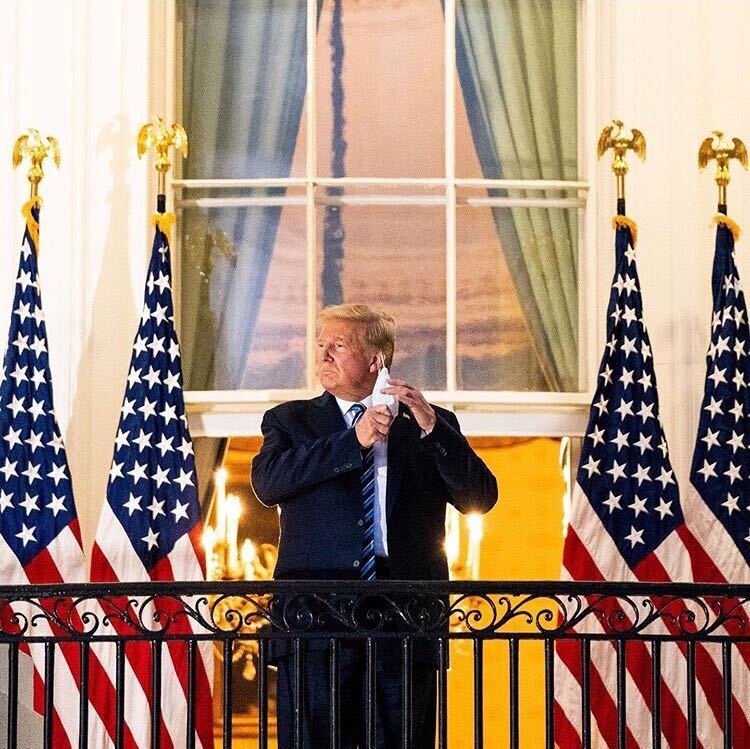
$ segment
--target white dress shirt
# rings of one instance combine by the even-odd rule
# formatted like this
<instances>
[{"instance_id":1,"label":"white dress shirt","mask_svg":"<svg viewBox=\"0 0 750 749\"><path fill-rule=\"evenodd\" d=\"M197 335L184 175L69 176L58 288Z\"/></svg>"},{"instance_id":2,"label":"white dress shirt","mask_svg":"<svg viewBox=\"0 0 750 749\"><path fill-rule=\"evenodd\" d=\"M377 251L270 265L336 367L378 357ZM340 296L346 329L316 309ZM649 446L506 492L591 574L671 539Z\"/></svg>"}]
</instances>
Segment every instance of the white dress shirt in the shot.
<instances>
[{"instance_id":1,"label":"white dress shirt","mask_svg":"<svg viewBox=\"0 0 750 749\"><path fill-rule=\"evenodd\" d=\"M387 457L387 442L380 441L373 444L373 461L376 501L374 511L374 535L375 555L388 557L386 514ZM348 427L351 428L355 414L349 410L355 403L337 397L336 400ZM358 402L367 408L372 408L372 397L369 396Z\"/></svg>"}]
</instances>

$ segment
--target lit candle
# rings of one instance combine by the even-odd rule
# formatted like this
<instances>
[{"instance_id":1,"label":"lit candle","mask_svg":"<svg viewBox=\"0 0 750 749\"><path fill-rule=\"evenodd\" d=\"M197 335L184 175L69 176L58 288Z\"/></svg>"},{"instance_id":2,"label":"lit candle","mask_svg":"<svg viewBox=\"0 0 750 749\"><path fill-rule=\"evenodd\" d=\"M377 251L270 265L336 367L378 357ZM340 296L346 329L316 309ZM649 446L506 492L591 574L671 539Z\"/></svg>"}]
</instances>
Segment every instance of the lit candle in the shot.
<instances>
[{"instance_id":1,"label":"lit candle","mask_svg":"<svg viewBox=\"0 0 750 749\"><path fill-rule=\"evenodd\" d=\"M226 486L227 472L225 468L220 468L215 473L215 505L216 535L220 541L226 541L227 526L226 523Z\"/></svg>"},{"instance_id":2,"label":"lit candle","mask_svg":"<svg viewBox=\"0 0 750 749\"><path fill-rule=\"evenodd\" d=\"M483 536L483 517L477 513L473 513L467 516L468 530L468 541L467 566L471 572L471 578L475 580L479 579L480 547Z\"/></svg>"},{"instance_id":3,"label":"lit candle","mask_svg":"<svg viewBox=\"0 0 750 749\"><path fill-rule=\"evenodd\" d=\"M214 560L216 540L216 534L213 528L208 524L204 529L202 536L202 541L205 552L206 564L206 579L210 580L214 579L215 564Z\"/></svg>"},{"instance_id":4,"label":"lit candle","mask_svg":"<svg viewBox=\"0 0 750 749\"><path fill-rule=\"evenodd\" d=\"M256 551L254 546L250 539L245 539L242 545L240 553L245 580L251 580L255 579L254 562L256 555Z\"/></svg>"},{"instance_id":5,"label":"lit candle","mask_svg":"<svg viewBox=\"0 0 750 749\"><path fill-rule=\"evenodd\" d=\"M448 564L451 571L455 570L455 565L458 559L460 551L460 517L457 511L449 505L446 517L446 532L445 547Z\"/></svg>"},{"instance_id":6,"label":"lit candle","mask_svg":"<svg viewBox=\"0 0 750 749\"><path fill-rule=\"evenodd\" d=\"M231 494L227 496L225 504L226 526L227 562L228 572L233 578L237 575L239 566L238 543L238 528L241 511L240 498Z\"/></svg>"}]
</instances>

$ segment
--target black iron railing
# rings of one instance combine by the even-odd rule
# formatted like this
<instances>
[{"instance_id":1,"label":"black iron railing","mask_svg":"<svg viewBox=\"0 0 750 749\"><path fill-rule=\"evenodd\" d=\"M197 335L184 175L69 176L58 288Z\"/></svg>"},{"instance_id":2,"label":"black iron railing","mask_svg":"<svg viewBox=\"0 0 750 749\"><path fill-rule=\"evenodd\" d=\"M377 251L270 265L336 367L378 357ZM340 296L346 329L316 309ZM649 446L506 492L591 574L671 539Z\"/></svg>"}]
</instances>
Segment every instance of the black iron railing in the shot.
<instances>
[{"instance_id":1,"label":"black iron railing","mask_svg":"<svg viewBox=\"0 0 750 749\"><path fill-rule=\"evenodd\" d=\"M592 644L601 640L612 642L617 745L625 748L630 717L627 708L628 659L636 648L647 655L651 745L660 748L664 731L662 706L665 643L675 642L686 687L683 697L689 747L698 745L700 669L695 653L706 646L716 649L721 695L709 695L720 703L721 742L715 746L732 747L738 697L732 657L749 652L750 626L744 609L750 602L750 585L648 584L540 582L358 582L276 581L260 583L232 582L104 585L0 586L0 646L8 652L7 746L16 747L17 731L19 649L30 643L45 643L44 747L53 747L52 720L55 653L62 643L77 643L80 660L80 747L88 746L90 708L88 703L89 653L95 642L114 642L116 670L111 676L117 700L117 746L123 746L122 720L126 690L125 673L126 651L137 641L151 644L152 727L158 729L164 695L160 695L162 646L177 640L187 644L187 746L194 747L197 643L207 640L218 644L222 674L223 747L232 743L232 653L240 643L256 642L258 705L258 746L267 747L269 738L268 672L274 649L285 648L294 660L295 695L302 701L303 654L312 641L325 642L331 669L330 704L331 746L337 746L340 715L337 675L342 644L355 641L363 643L367 703L365 745L375 746L375 661L378 648L394 642L401 659L403 747L410 747L412 653L428 642L434 647L437 676L437 741L440 748L448 746L448 671L451 643L468 640L471 650L474 747L483 747L485 723L485 644L496 639L507 641L509 746L519 747L519 653L523 640L543 640L545 747L555 747L556 701L560 699L562 672L558 672L560 643L574 643L576 668L565 667L577 673L580 746L590 747L597 685L592 682L592 669L605 667L592 659ZM294 713L295 734L303 745L299 710ZM745 694L740 709L750 713L750 694ZM152 730L152 747L159 747L159 730Z\"/></svg>"}]
</instances>

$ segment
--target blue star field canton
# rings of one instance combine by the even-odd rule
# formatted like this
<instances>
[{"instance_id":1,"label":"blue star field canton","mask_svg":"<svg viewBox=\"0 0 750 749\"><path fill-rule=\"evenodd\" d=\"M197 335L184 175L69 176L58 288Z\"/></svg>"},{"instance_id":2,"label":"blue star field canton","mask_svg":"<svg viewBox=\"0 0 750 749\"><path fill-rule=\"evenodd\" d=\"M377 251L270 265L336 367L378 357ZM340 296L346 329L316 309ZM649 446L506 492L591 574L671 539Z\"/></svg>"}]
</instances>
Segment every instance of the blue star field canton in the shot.
<instances>
[{"instance_id":1,"label":"blue star field canton","mask_svg":"<svg viewBox=\"0 0 750 749\"><path fill-rule=\"evenodd\" d=\"M750 384L750 333L746 303L734 257L735 249L733 233L725 223L718 223L712 279L713 303L710 343L706 358L707 367L704 394L690 476L693 486L731 536L746 562L750 565L750 504L747 499L750 489L750 396L747 389Z\"/></svg>"},{"instance_id":2,"label":"blue star field canton","mask_svg":"<svg viewBox=\"0 0 750 749\"><path fill-rule=\"evenodd\" d=\"M194 456L185 413L179 347L174 327L169 240L157 225L152 251L140 324L135 339L109 478L107 501L124 528L130 542L147 571L169 554L181 537L190 532L200 519Z\"/></svg>"},{"instance_id":3,"label":"blue star field canton","mask_svg":"<svg viewBox=\"0 0 750 749\"><path fill-rule=\"evenodd\" d=\"M4 359L3 380L0 390L0 534L24 567L71 523L75 537L80 539L68 465L62 438L55 418L46 329L43 313L35 245L27 227L23 240L10 322L8 343ZM39 212L36 207L31 214L38 222Z\"/></svg>"},{"instance_id":4,"label":"blue star field canton","mask_svg":"<svg viewBox=\"0 0 750 749\"><path fill-rule=\"evenodd\" d=\"M643 318L642 299L631 230L622 220L617 222L616 243L616 265L608 309L607 342L602 360L577 476L579 484L628 565L631 569L658 547L661 543L683 520L678 488L670 461L659 413L659 406L650 340Z\"/></svg>"}]
</instances>

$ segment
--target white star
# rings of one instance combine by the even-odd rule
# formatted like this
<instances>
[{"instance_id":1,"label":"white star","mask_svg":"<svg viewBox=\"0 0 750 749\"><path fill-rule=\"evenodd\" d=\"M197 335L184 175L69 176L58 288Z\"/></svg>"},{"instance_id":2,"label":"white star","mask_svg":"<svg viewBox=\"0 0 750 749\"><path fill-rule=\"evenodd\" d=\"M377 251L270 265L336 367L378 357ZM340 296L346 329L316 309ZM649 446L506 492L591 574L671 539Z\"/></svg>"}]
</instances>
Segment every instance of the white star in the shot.
<instances>
[{"instance_id":1,"label":"white star","mask_svg":"<svg viewBox=\"0 0 750 749\"><path fill-rule=\"evenodd\" d=\"M724 281L724 290L725 294L733 290L734 286L734 282L732 276L725 276Z\"/></svg>"},{"instance_id":2,"label":"white star","mask_svg":"<svg viewBox=\"0 0 750 749\"><path fill-rule=\"evenodd\" d=\"M174 388L179 387L179 374L169 372L163 383L168 387L170 394Z\"/></svg>"},{"instance_id":3,"label":"white star","mask_svg":"<svg viewBox=\"0 0 750 749\"><path fill-rule=\"evenodd\" d=\"M717 342L715 347L715 351L717 358L723 353L729 350L729 337L720 336Z\"/></svg>"},{"instance_id":4,"label":"white star","mask_svg":"<svg viewBox=\"0 0 750 749\"><path fill-rule=\"evenodd\" d=\"M150 440L152 433L146 434L142 428L138 437L133 440L133 443L139 445L139 451L141 452L152 445Z\"/></svg>"},{"instance_id":5,"label":"white star","mask_svg":"<svg viewBox=\"0 0 750 749\"><path fill-rule=\"evenodd\" d=\"M152 356L156 357L155 356L159 353L164 353L164 338L159 338L153 333L152 339L148 346L152 351Z\"/></svg>"},{"instance_id":6,"label":"white star","mask_svg":"<svg viewBox=\"0 0 750 749\"><path fill-rule=\"evenodd\" d=\"M634 308L628 307L630 306L625 305L623 316L623 320L625 320L629 324L636 321L637 315Z\"/></svg>"},{"instance_id":7,"label":"white star","mask_svg":"<svg viewBox=\"0 0 750 749\"><path fill-rule=\"evenodd\" d=\"M16 469L17 461L12 462L7 458L6 458L4 466L0 467L0 471L4 474L6 483L9 480L10 476L18 476Z\"/></svg>"},{"instance_id":8,"label":"white star","mask_svg":"<svg viewBox=\"0 0 750 749\"><path fill-rule=\"evenodd\" d=\"M641 407L637 413L645 423L649 418L654 418L653 410L655 403L650 404L642 403Z\"/></svg>"},{"instance_id":9,"label":"white star","mask_svg":"<svg viewBox=\"0 0 750 749\"><path fill-rule=\"evenodd\" d=\"M641 433L640 438L636 441L635 445L639 447L641 454L643 454L648 450L652 450L651 441L652 437Z\"/></svg>"},{"instance_id":10,"label":"white star","mask_svg":"<svg viewBox=\"0 0 750 749\"><path fill-rule=\"evenodd\" d=\"M735 466L731 461L728 468L723 475L728 476L731 485L733 485L734 481L741 479L740 473L741 469L741 466Z\"/></svg>"},{"instance_id":11,"label":"white star","mask_svg":"<svg viewBox=\"0 0 750 749\"><path fill-rule=\"evenodd\" d=\"M110 482L117 478L124 477L122 471L123 465L124 467L124 462L119 463L113 462L109 472Z\"/></svg>"},{"instance_id":12,"label":"white star","mask_svg":"<svg viewBox=\"0 0 750 749\"><path fill-rule=\"evenodd\" d=\"M609 507L609 511L610 515L615 509L622 509L620 504L620 500L622 495L616 495L610 490L608 500L603 501L603 504Z\"/></svg>"},{"instance_id":13,"label":"white star","mask_svg":"<svg viewBox=\"0 0 750 749\"><path fill-rule=\"evenodd\" d=\"M641 353L645 363L651 356L651 350L649 345L644 341L642 341L641 348Z\"/></svg>"},{"instance_id":14,"label":"white star","mask_svg":"<svg viewBox=\"0 0 750 749\"><path fill-rule=\"evenodd\" d=\"M148 291L149 294L153 293L154 285L154 276L152 272L149 272L146 284Z\"/></svg>"},{"instance_id":15,"label":"white star","mask_svg":"<svg viewBox=\"0 0 750 749\"><path fill-rule=\"evenodd\" d=\"M141 465L136 461L132 470L128 471L127 474L131 476L134 484L137 484L140 479L146 479L146 475L145 470L147 467L147 462Z\"/></svg>"},{"instance_id":16,"label":"white star","mask_svg":"<svg viewBox=\"0 0 750 749\"><path fill-rule=\"evenodd\" d=\"M131 415L135 415L134 404L135 406L135 399L129 399L125 398L123 405L121 409L121 414L123 418L127 418L127 416Z\"/></svg>"},{"instance_id":17,"label":"white star","mask_svg":"<svg viewBox=\"0 0 750 749\"><path fill-rule=\"evenodd\" d=\"M151 312L148 304L144 303L144 306L142 310L141 319L141 323L147 323L151 316Z\"/></svg>"},{"instance_id":18,"label":"white star","mask_svg":"<svg viewBox=\"0 0 750 749\"><path fill-rule=\"evenodd\" d=\"M160 450L162 457L168 452L173 452L174 450L172 444L174 437L167 438L165 434L162 434L159 442L156 447Z\"/></svg>"},{"instance_id":19,"label":"white star","mask_svg":"<svg viewBox=\"0 0 750 749\"><path fill-rule=\"evenodd\" d=\"M635 496L633 502L628 506L635 512L635 517L639 516L641 512L648 514L648 511L645 506L646 504L646 499Z\"/></svg>"},{"instance_id":20,"label":"white star","mask_svg":"<svg viewBox=\"0 0 750 749\"><path fill-rule=\"evenodd\" d=\"M29 347L34 350L37 357L41 356L41 354L47 352L46 345L43 339L35 336L33 344Z\"/></svg>"},{"instance_id":21,"label":"white star","mask_svg":"<svg viewBox=\"0 0 750 749\"><path fill-rule=\"evenodd\" d=\"M705 442L707 451L708 451L715 446L719 447L719 440L718 438L720 433L718 429L715 433L709 428L706 435L700 439Z\"/></svg>"},{"instance_id":22,"label":"white star","mask_svg":"<svg viewBox=\"0 0 750 749\"><path fill-rule=\"evenodd\" d=\"M14 310L14 314L18 315L22 324L27 318L32 316L30 309L31 303L19 302L18 307Z\"/></svg>"},{"instance_id":23,"label":"white star","mask_svg":"<svg viewBox=\"0 0 750 749\"><path fill-rule=\"evenodd\" d=\"M161 381L161 375L153 367L149 367L149 372L143 379L147 381L150 387L153 387Z\"/></svg>"},{"instance_id":24,"label":"white star","mask_svg":"<svg viewBox=\"0 0 750 749\"><path fill-rule=\"evenodd\" d=\"M179 522L180 518L188 519L187 509L190 505L187 502L183 504L176 500L176 507L169 512L175 515L175 523Z\"/></svg>"},{"instance_id":25,"label":"white star","mask_svg":"<svg viewBox=\"0 0 750 749\"><path fill-rule=\"evenodd\" d=\"M714 368L713 373L706 378L714 381L714 387L717 387L720 382L726 382L725 372L726 374L726 368L719 370L715 365Z\"/></svg>"},{"instance_id":26,"label":"white star","mask_svg":"<svg viewBox=\"0 0 750 749\"><path fill-rule=\"evenodd\" d=\"M128 442L129 430L125 431L119 428L115 440L116 450L121 449L129 444Z\"/></svg>"},{"instance_id":27,"label":"white star","mask_svg":"<svg viewBox=\"0 0 750 749\"><path fill-rule=\"evenodd\" d=\"M11 410L14 418L17 417L18 413L26 410L24 406L24 400L14 395L11 403L7 405L7 408Z\"/></svg>"},{"instance_id":28,"label":"white star","mask_svg":"<svg viewBox=\"0 0 750 749\"><path fill-rule=\"evenodd\" d=\"M148 544L148 550L151 550L155 545L158 549L158 540L159 532L155 532L150 528L148 533L144 538L140 539Z\"/></svg>"},{"instance_id":29,"label":"white star","mask_svg":"<svg viewBox=\"0 0 750 749\"><path fill-rule=\"evenodd\" d=\"M672 516L671 507L672 501L667 502L662 498L660 498L659 505L655 509L660 515L660 519L663 520L666 515Z\"/></svg>"},{"instance_id":30,"label":"white star","mask_svg":"<svg viewBox=\"0 0 750 749\"><path fill-rule=\"evenodd\" d=\"M674 484L675 482L673 475L673 469L667 470L662 466L660 476L656 480L662 483L662 487L665 488L669 484Z\"/></svg>"},{"instance_id":31,"label":"white star","mask_svg":"<svg viewBox=\"0 0 750 749\"><path fill-rule=\"evenodd\" d=\"M634 370L628 370L624 368L620 381L623 385L625 387L633 383L633 378Z\"/></svg>"},{"instance_id":32,"label":"white star","mask_svg":"<svg viewBox=\"0 0 750 749\"><path fill-rule=\"evenodd\" d=\"M155 319L157 326L163 322L167 319L167 307L165 306L162 307L161 305L157 303L155 311L152 313L152 317Z\"/></svg>"},{"instance_id":33,"label":"white star","mask_svg":"<svg viewBox=\"0 0 750 749\"><path fill-rule=\"evenodd\" d=\"M622 310L618 305L610 315L610 317L614 319L614 323L615 327L619 322L622 314Z\"/></svg>"},{"instance_id":34,"label":"white star","mask_svg":"<svg viewBox=\"0 0 750 749\"><path fill-rule=\"evenodd\" d=\"M614 354L617 348L617 341L616 336L612 335L609 341L604 345L610 349L610 355Z\"/></svg>"},{"instance_id":35,"label":"white star","mask_svg":"<svg viewBox=\"0 0 750 749\"><path fill-rule=\"evenodd\" d=\"M10 377L16 380L16 388L21 384L21 382L28 381L28 378L26 374L27 366L22 367L16 362L15 370L10 374Z\"/></svg>"},{"instance_id":36,"label":"white star","mask_svg":"<svg viewBox=\"0 0 750 749\"><path fill-rule=\"evenodd\" d=\"M722 414L721 401L716 400L713 396L710 399L710 404L703 408L710 413L712 418L721 412Z\"/></svg>"},{"instance_id":37,"label":"white star","mask_svg":"<svg viewBox=\"0 0 750 749\"><path fill-rule=\"evenodd\" d=\"M44 321L44 315L43 311L41 307L35 307L33 314L34 319L39 327Z\"/></svg>"},{"instance_id":38,"label":"white star","mask_svg":"<svg viewBox=\"0 0 750 749\"><path fill-rule=\"evenodd\" d=\"M59 511L66 511L65 502L64 497L58 497L53 494L50 502L45 506L49 509L51 509L56 518Z\"/></svg>"},{"instance_id":39,"label":"white star","mask_svg":"<svg viewBox=\"0 0 750 749\"><path fill-rule=\"evenodd\" d=\"M25 493L25 497L23 501L18 504L25 508L27 517L33 511L39 511L38 500L38 495L31 496L29 493Z\"/></svg>"},{"instance_id":40,"label":"white star","mask_svg":"<svg viewBox=\"0 0 750 749\"><path fill-rule=\"evenodd\" d=\"M735 386L738 389L747 385L744 380L744 376L741 370L737 369L732 379Z\"/></svg>"},{"instance_id":41,"label":"white star","mask_svg":"<svg viewBox=\"0 0 750 749\"><path fill-rule=\"evenodd\" d=\"M144 421L150 417L155 416L156 412L155 410L156 402L154 401L150 401L145 397L143 405L138 408L138 411L142 413Z\"/></svg>"},{"instance_id":42,"label":"white star","mask_svg":"<svg viewBox=\"0 0 750 749\"><path fill-rule=\"evenodd\" d=\"M13 493L7 493L3 490L0 490L0 513L1 513L8 508L12 509L13 505L12 501L13 497Z\"/></svg>"},{"instance_id":43,"label":"white star","mask_svg":"<svg viewBox=\"0 0 750 749\"><path fill-rule=\"evenodd\" d=\"M598 376L602 378L605 385L612 383L612 376L613 370L609 366L609 365L605 363L605 367L603 372L600 372Z\"/></svg>"},{"instance_id":44,"label":"white star","mask_svg":"<svg viewBox=\"0 0 750 749\"><path fill-rule=\"evenodd\" d=\"M29 528L22 522L22 531L14 535L18 538L23 542L24 549L29 541L36 541L34 534L36 526Z\"/></svg>"},{"instance_id":45,"label":"white star","mask_svg":"<svg viewBox=\"0 0 750 749\"><path fill-rule=\"evenodd\" d=\"M160 271L159 276L155 282L155 285L159 287L162 294L166 288L171 290L168 277L167 275Z\"/></svg>"},{"instance_id":46,"label":"white star","mask_svg":"<svg viewBox=\"0 0 750 749\"><path fill-rule=\"evenodd\" d=\"M612 468L605 472L612 475L612 481L615 482L620 478L626 478L625 469L627 463L620 464L614 460Z\"/></svg>"},{"instance_id":47,"label":"white star","mask_svg":"<svg viewBox=\"0 0 750 749\"><path fill-rule=\"evenodd\" d=\"M631 477L638 480L638 486L642 486L641 485L643 481L651 481L651 479L648 474L649 474L649 470L647 466L643 467L641 466L637 466L637 470Z\"/></svg>"},{"instance_id":48,"label":"white star","mask_svg":"<svg viewBox=\"0 0 750 749\"><path fill-rule=\"evenodd\" d=\"M750 542L750 529L749 532L748 536L745 537L744 540Z\"/></svg>"},{"instance_id":49,"label":"white star","mask_svg":"<svg viewBox=\"0 0 750 749\"><path fill-rule=\"evenodd\" d=\"M34 366L34 372L31 378L32 383L37 387L38 387L44 384L45 380L44 369L38 369Z\"/></svg>"},{"instance_id":50,"label":"white star","mask_svg":"<svg viewBox=\"0 0 750 749\"><path fill-rule=\"evenodd\" d=\"M141 496L136 497L133 493L129 493L129 498L127 502L122 505L128 509L129 516L132 516L133 512L137 510L142 511L140 504Z\"/></svg>"},{"instance_id":51,"label":"white star","mask_svg":"<svg viewBox=\"0 0 750 749\"><path fill-rule=\"evenodd\" d=\"M744 413L743 408L742 402L736 399L734 406L728 412L732 413L736 421L738 421L742 418Z\"/></svg>"},{"instance_id":52,"label":"white star","mask_svg":"<svg viewBox=\"0 0 750 749\"><path fill-rule=\"evenodd\" d=\"M42 432L36 433L32 430L28 439L24 440L30 447L32 453L37 449L42 448L43 444L43 436Z\"/></svg>"},{"instance_id":53,"label":"white star","mask_svg":"<svg viewBox=\"0 0 750 749\"><path fill-rule=\"evenodd\" d=\"M631 549L635 547L638 543L646 545L642 538L644 531L643 529L637 531L634 526L631 526L631 533L624 537L631 543Z\"/></svg>"},{"instance_id":54,"label":"white star","mask_svg":"<svg viewBox=\"0 0 750 749\"><path fill-rule=\"evenodd\" d=\"M590 437L593 441L593 448L598 444L604 444L604 440L603 437L604 433L604 429L600 429L594 426L593 431L586 436Z\"/></svg>"},{"instance_id":55,"label":"white star","mask_svg":"<svg viewBox=\"0 0 750 749\"><path fill-rule=\"evenodd\" d=\"M186 472L181 468L179 477L174 480L173 482L179 484L182 491L184 491L187 485L193 486L192 476L193 470Z\"/></svg>"},{"instance_id":56,"label":"white star","mask_svg":"<svg viewBox=\"0 0 750 749\"><path fill-rule=\"evenodd\" d=\"M722 506L726 507L729 515L731 516L734 511L739 511L738 500L739 502L739 497L735 497L730 494L729 493L725 502L721 503Z\"/></svg>"},{"instance_id":57,"label":"white star","mask_svg":"<svg viewBox=\"0 0 750 749\"><path fill-rule=\"evenodd\" d=\"M183 438L183 443L176 449L183 454L183 460L187 460L188 456L193 454L193 450L192 445L188 440Z\"/></svg>"},{"instance_id":58,"label":"white star","mask_svg":"<svg viewBox=\"0 0 750 749\"><path fill-rule=\"evenodd\" d=\"M636 255L636 251L632 246L628 246L624 253L625 257L628 259L629 265L635 262Z\"/></svg>"},{"instance_id":59,"label":"white star","mask_svg":"<svg viewBox=\"0 0 750 749\"><path fill-rule=\"evenodd\" d=\"M34 421L38 418L44 415L44 400L37 401L36 399L32 399L32 405L28 409L28 413L32 415Z\"/></svg>"},{"instance_id":60,"label":"white star","mask_svg":"<svg viewBox=\"0 0 750 749\"><path fill-rule=\"evenodd\" d=\"M712 324L712 332L721 327L721 313L717 311L713 313Z\"/></svg>"},{"instance_id":61,"label":"white star","mask_svg":"<svg viewBox=\"0 0 750 749\"><path fill-rule=\"evenodd\" d=\"M622 277L618 274L617 278L613 283L613 288L617 289L619 295L620 292L621 293L624 286L624 283Z\"/></svg>"},{"instance_id":62,"label":"white star","mask_svg":"<svg viewBox=\"0 0 750 749\"><path fill-rule=\"evenodd\" d=\"M52 464L52 471L47 474L47 476L53 479L55 483L55 486L57 486L60 480L67 480L68 478L65 474L65 464L59 465Z\"/></svg>"},{"instance_id":63,"label":"white star","mask_svg":"<svg viewBox=\"0 0 750 749\"><path fill-rule=\"evenodd\" d=\"M154 520L158 515L162 515L166 516L163 508L165 501L157 501L156 497L152 497L152 502L147 508L151 513Z\"/></svg>"},{"instance_id":64,"label":"white star","mask_svg":"<svg viewBox=\"0 0 750 749\"><path fill-rule=\"evenodd\" d=\"M22 440L20 439L21 429L15 430L10 426L8 433L2 438L9 443L9 450L11 450L17 445L22 443Z\"/></svg>"},{"instance_id":65,"label":"white star","mask_svg":"<svg viewBox=\"0 0 750 749\"><path fill-rule=\"evenodd\" d=\"M742 435L739 434L733 431L731 438L727 440L727 444L732 445L733 450L733 454L739 449L744 448L745 446Z\"/></svg>"},{"instance_id":66,"label":"white star","mask_svg":"<svg viewBox=\"0 0 750 749\"><path fill-rule=\"evenodd\" d=\"M618 428L616 437L609 442L617 445L618 451L628 446L628 435L620 430Z\"/></svg>"},{"instance_id":67,"label":"white star","mask_svg":"<svg viewBox=\"0 0 750 749\"><path fill-rule=\"evenodd\" d=\"M623 287L627 293L631 293L635 291L636 287L636 283L634 278L626 275L623 283Z\"/></svg>"},{"instance_id":68,"label":"white star","mask_svg":"<svg viewBox=\"0 0 750 749\"><path fill-rule=\"evenodd\" d=\"M60 435L54 435L51 441L48 442L47 445L53 448L55 452L55 455L57 455L60 449L64 449L64 446L62 438Z\"/></svg>"},{"instance_id":69,"label":"white star","mask_svg":"<svg viewBox=\"0 0 750 749\"><path fill-rule=\"evenodd\" d=\"M745 344L744 341L737 339L734 344L733 349L735 354L738 359L746 353L744 349Z\"/></svg>"},{"instance_id":70,"label":"white star","mask_svg":"<svg viewBox=\"0 0 750 749\"><path fill-rule=\"evenodd\" d=\"M743 309L737 308L736 307L733 314L736 327L740 328L739 327L743 322L745 313Z\"/></svg>"},{"instance_id":71,"label":"white star","mask_svg":"<svg viewBox=\"0 0 750 749\"><path fill-rule=\"evenodd\" d=\"M136 357L146 351L147 347L146 343L146 339L139 335L137 335L134 345L134 350Z\"/></svg>"},{"instance_id":72,"label":"white star","mask_svg":"<svg viewBox=\"0 0 750 749\"><path fill-rule=\"evenodd\" d=\"M28 477L27 478L29 484L32 484L34 480L42 480L39 471L41 464L36 465L29 463L28 467L20 473Z\"/></svg>"},{"instance_id":73,"label":"white star","mask_svg":"<svg viewBox=\"0 0 750 749\"><path fill-rule=\"evenodd\" d=\"M169 350L169 357L173 360L179 358L179 346L177 340L173 338L170 343Z\"/></svg>"},{"instance_id":74,"label":"white star","mask_svg":"<svg viewBox=\"0 0 750 749\"><path fill-rule=\"evenodd\" d=\"M169 469L164 469L159 466L158 465L155 472L152 476L152 479L157 482L157 488L161 487L163 483L171 483L168 477Z\"/></svg>"},{"instance_id":75,"label":"white star","mask_svg":"<svg viewBox=\"0 0 750 749\"><path fill-rule=\"evenodd\" d=\"M704 459L704 463L702 468L696 471L704 476L704 481L707 481L711 476L716 477L717 475L715 471L716 462L710 463Z\"/></svg>"},{"instance_id":76,"label":"white star","mask_svg":"<svg viewBox=\"0 0 750 749\"><path fill-rule=\"evenodd\" d=\"M140 368L131 367L127 379L128 387L133 387L135 384L140 382L141 370Z\"/></svg>"},{"instance_id":77,"label":"white star","mask_svg":"<svg viewBox=\"0 0 750 749\"><path fill-rule=\"evenodd\" d=\"M163 410L158 413L164 418L165 424L169 424L172 420L176 420L177 417L175 412L176 410L176 406L165 403Z\"/></svg>"},{"instance_id":78,"label":"white star","mask_svg":"<svg viewBox=\"0 0 750 749\"><path fill-rule=\"evenodd\" d=\"M586 464L581 467L588 472L589 479L593 474L601 475L598 466L601 460L594 460L592 455L590 455Z\"/></svg>"},{"instance_id":79,"label":"white star","mask_svg":"<svg viewBox=\"0 0 750 749\"><path fill-rule=\"evenodd\" d=\"M34 284L31 278L31 273L27 271L21 270L16 280L17 284L21 285L23 293L25 292L28 286L33 286Z\"/></svg>"},{"instance_id":80,"label":"white star","mask_svg":"<svg viewBox=\"0 0 750 749\"><path fill-rule=\"evenodd\" d=\"M633 401L626 401L623 399L620 404L615 410L615 412L619 413L623 419L628 415L633 415L632 406Z\"/></svg>"},{"instance_id":81,"label":"white star","mask_svg":"<svg viewBox=\"0 0 750 749\"><path fill-rule=\"evenodd\" d=\"M627 336L623 338L622 351L628 356L635 353L635 338L628 338Z\"/></svg>"},{"instance_id":82,"label":"white star","mask_svg":"<svg viewBox=\"0 0 750 749\"><path fill-rule=\"evenodd\" d=\"M600 417L604 413L608 413L608 409L607 406L608 402L601 394L597 402L593 403L593 407L598 409Z\"/></svg>"}]
</instances>

